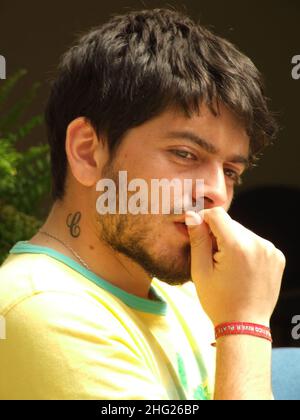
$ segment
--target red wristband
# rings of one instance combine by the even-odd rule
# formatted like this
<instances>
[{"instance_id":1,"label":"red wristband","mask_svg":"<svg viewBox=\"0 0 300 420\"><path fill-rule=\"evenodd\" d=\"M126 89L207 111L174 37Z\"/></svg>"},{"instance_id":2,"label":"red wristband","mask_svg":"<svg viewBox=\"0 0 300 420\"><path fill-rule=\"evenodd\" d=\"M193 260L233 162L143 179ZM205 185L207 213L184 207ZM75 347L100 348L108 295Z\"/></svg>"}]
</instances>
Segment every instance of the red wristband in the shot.
<instances>
[{"instance_id":1,"label":"red wristband","mask_svg":"<svg viewBox=\"0 0 300 420\"><path fill-rule=\"evenodd\" d=\"M215 334L216 340L222 336L235 335L249 335L265 339L272 343L272 339L271 332L270 328L258 324L243 322L229 322L218 325L215 329ZM216 346L216 343L213 343L212 346Z\"/></svg>"}]
</instances>

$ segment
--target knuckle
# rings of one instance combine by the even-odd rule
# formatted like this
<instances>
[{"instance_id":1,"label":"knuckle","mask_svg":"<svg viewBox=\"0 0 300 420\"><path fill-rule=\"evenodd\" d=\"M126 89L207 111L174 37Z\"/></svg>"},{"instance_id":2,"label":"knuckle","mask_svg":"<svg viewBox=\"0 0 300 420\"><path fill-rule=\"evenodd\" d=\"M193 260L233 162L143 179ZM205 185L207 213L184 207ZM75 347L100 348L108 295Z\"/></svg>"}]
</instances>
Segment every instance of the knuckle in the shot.
<instances>
[{"instance_id":1,"label":"knuckle","mask_svg":"<svg viewBox=\"0 0 300 420\"><path fill-rule=\"evenodd\" d=\"M249 248L242 242L240 241L236 238L232 238L231 241L231 248L235 253L240 255L240 256L248 253L249 252Z\"/></svg>"},{"instance_id":2,"label":"knuckle","mask_svg":"<svg viewBox=\"0 0 300 420\"><path fill-rule=\"evenodd\" d=\"M262 238L260 238L259 243L260 241L260 246L264 251L266 255L271 256L275 254L276 252L276 248L274 244L270 241Z\"/></svg>"},{"instance_id":3,"label":"knuckle","mask_svg":"<svg viewBox=\"0 0 300 420\"><path fill-rule=\"evenodd\" d=\"M285 267L286 263L286 258L282 251L276 248L277 259L282 266Z\"/></svg>"},{"instance_id":4,"label":"knuckle","mask_svg":"<svg viewBox=\"0 0 300 420\"><path fill-rule=\"evenodd\" d=\"M273 251L276 249L275 246L271 241L264 239L264 241L265 245L268 250Z\"/></svg>"}]
</instances>

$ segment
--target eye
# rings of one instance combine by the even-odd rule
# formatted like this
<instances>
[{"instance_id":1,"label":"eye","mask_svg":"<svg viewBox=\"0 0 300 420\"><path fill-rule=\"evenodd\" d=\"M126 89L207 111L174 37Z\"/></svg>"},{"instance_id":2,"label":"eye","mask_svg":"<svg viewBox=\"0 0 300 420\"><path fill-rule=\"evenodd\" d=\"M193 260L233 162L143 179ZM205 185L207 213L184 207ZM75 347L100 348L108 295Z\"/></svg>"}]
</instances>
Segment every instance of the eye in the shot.
<instances>
[{"instance_id":1,"label":"eye","mask_svg":"<svg viewBox=\"0 0 300 420\"><path fill-rule=\"evenodd\" d=\"M175 154L176 156L185 160L196 160L197 158L194 154L185 150L181 150L173 149L175 150L171 150L171 153Z\"/></svg>"},{"instance_id":2,"label":"eye","mask_svg":"<svg viewBox=\"0 0 300 420\"><path fill-rule=\"evenodd\" d=\"M227 177L233 181L235 185L241 185L242 183L242 179L240 175L235 171L231 169L225 169L224 172Z\"/></svg>"}]
</instances>

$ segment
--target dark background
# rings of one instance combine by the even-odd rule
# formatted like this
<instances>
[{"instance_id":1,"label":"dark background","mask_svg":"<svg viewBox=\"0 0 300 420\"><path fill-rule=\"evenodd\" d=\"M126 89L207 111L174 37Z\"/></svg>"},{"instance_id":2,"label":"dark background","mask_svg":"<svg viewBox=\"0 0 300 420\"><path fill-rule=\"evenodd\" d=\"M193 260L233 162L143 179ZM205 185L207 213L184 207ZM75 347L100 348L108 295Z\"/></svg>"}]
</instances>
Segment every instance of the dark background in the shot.
<instances>
[{"instance_id":1,"label":"dark background","mask_svg":"<svg viewBox=\"0 0 300 420\"><path fill-rule=\"evenodd\" d=\"M278 141L264 156L259 167L252 171L245 177L243 189L261 185L287 185L300 187L300 181L298 157L300 153L300 135L298 126L300 93L300 80L293 80L291 76L291 60L293 56L300 53L300 2L296 0L242 0L213 1L209 0L164 1L134 0L102 2L98 0L87 0L78 2L53 0L48 2L29 0L22 2L18 0L0 0L0 54L5 56L7 63L7 77L19 68L28 68L28 75L19 87L18 95L35 81L41 81L43 85L33 107L34 111L40 112L46 99L48 90L47 82L54 72L60 56L73 41L75 36L107 20L111 15L125 12L129 10L167 6L175 7L187 12L190 16L208 26L234 43L251 58L264 75L272 109L280 114L279 118L282 128ZM44 137L44 131L35 131L35 137Z\"/></svg>"},{"instance_id":2,"label":"dark background","mask_svg":"<svg viewBox=\"0 0 300 420\"><path fill-rule=\"evenodd\" d=\"M276 342L280 345L298 345L290 339L291 317L300 311L300 298L298 252L298 245L300 228L298 215L300 203L299 196L300 192L299 158L300 151L299 126L300 80L293 80L291 75L292 67L291 61L293 56L300 54L300 0L272 0L214 1L210 0L162 1L134 0L102 2L95 0L87 0L78 2L55 0L44 2L29 0L23 2L15 0L0 0L0 53L7 59L7 77L20 68L27 68L28 76L21 82L15 95L19 97L25 94L27 88L36 80L42 83L38 96L28 111L29 115L42 112L48 91L48 82L54 73L60 56L74 40L76 36L105 21L113 14L124 13L128 10L161 7L174 7L185 12L193 18L208 26L220 35L229 39L251 58L264 75L268 95L271 99L271 108L278 113L282 129L276 144L267 150L258 167L246 175L232 208L232 215L257 233L271 240L285 252L288 261L280 303L275 314L277 334ZM31 135L29 142L34 143L45 140L44 128L37 128Z\"/></svg>"}]
</instances>

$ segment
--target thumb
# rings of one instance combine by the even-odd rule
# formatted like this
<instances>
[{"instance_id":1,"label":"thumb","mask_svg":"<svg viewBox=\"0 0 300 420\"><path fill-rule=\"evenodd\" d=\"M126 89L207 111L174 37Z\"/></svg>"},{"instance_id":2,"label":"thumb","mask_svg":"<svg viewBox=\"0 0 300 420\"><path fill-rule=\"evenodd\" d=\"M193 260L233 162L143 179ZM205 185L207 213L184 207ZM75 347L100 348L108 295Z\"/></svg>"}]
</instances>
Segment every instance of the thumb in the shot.
<instances>
[{"instance_id":1,"label":"thumb","mask_svg":"<svg viewBox=\"0 0 300 420\"><path fill-rule=\"evenodd\" d=\"M211 275L213 268L213 253L212 251L213 245L209 227L204 221L200 213L196 213L192 211L188 211L185 215L185 223L188 229L190 239L191 251L191 266L192 280L200 278L204 279Z\"/></svg>"}]
</instances>

